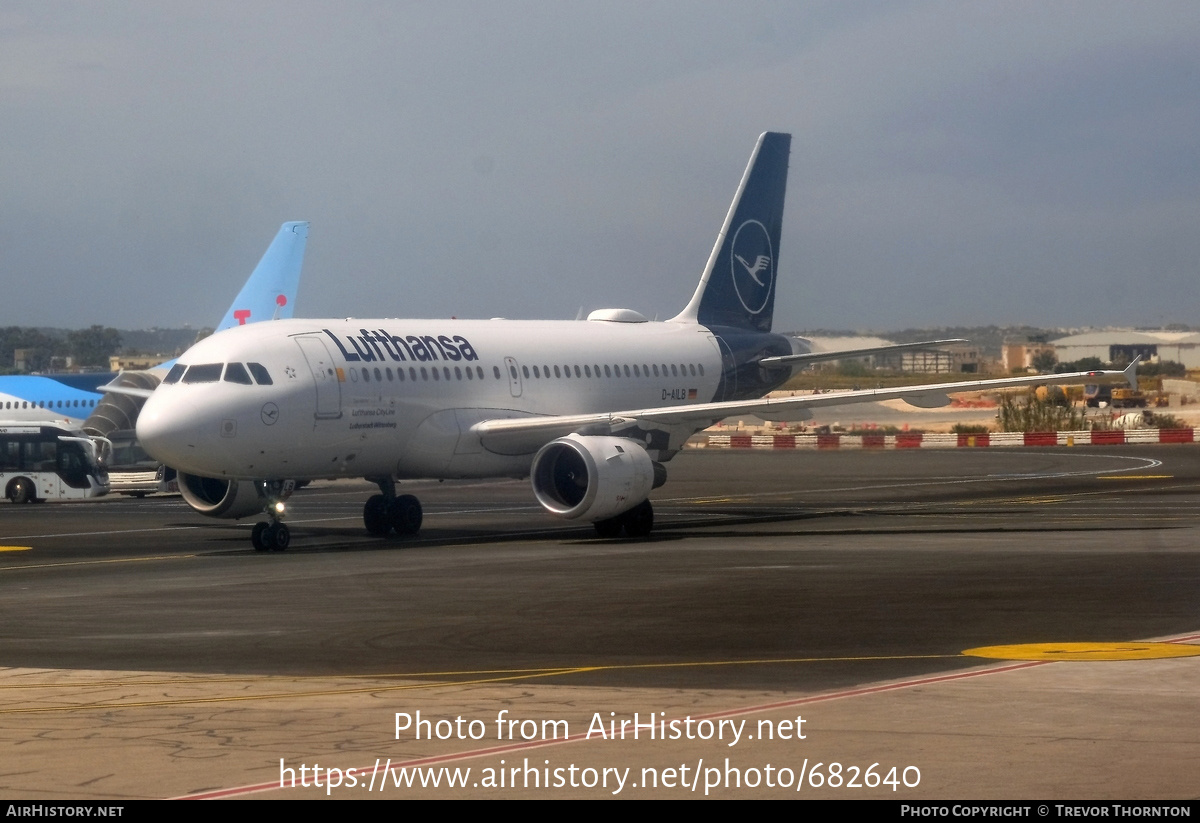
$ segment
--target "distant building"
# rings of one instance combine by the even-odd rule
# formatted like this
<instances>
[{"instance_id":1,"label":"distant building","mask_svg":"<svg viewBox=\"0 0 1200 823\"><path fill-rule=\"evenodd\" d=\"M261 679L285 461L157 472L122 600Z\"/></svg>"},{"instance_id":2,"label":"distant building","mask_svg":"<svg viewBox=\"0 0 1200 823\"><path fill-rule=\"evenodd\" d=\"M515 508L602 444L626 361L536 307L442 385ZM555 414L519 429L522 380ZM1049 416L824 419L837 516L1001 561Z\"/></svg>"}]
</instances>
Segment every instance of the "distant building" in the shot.
<instances>
[{"instance_id":1,"label":"distant building","mask_svg":"<svg viewBox=\"0 0 1200 823\"><path fill-rule=\"evenodd\" d=\"M1059 362L1072 362L1089 357L1096 357L1106 364L1120 361L1129 362L1139 355L1147 362L1173 361L1181 363L1189 369L1200 369L1200 333L1161 330L1145 331L1114 329L1072 335L1052 341Z\"/></svg>"},{"instance_id":2,"label":"distant building","mask_svg":"<svg viewBox=\"0 0 1200 823\"><path fill-rule=\"evenodd\" d=\"M923 350L896 352L848 358L863 361L869 368L918 373L975 373L981 370L981 358L979 350L969 345L956 345ZM895 341L876 337L854 336L850 337L813 337L803 338L811 345L813 352L832 352L895 345ZM816 364L817 367L837 368L838 361L831 361L827 364Z\"/></svg>"},{"instance_id":3,"label":"distant building","mask_svg":"<svg viewBox=\"0 0 1200 823\"><path fill-rule=\"evenodd\" d=\"M1042 342L1022 342L1020 343L1004 343L1002 347L1002 367L1006 372L1021 371L1033 369L1033 360L1046 352L1057 353L1054 344ZM1061 354L1057 354L1059 361L1066 359Z\"/></svg>"},{"instance_id":4,"label":"distant building","mask_svg":"<svg viewBox=\"0 0 1200 823\"><path fill-rule=\"evenodd\" d=\"M156 354L152 355L140 354L114 355L109 357L109 367L110 371L136 370L140 371L150 369L170 359L169 355Z\"/></svg>"}]
</instances>

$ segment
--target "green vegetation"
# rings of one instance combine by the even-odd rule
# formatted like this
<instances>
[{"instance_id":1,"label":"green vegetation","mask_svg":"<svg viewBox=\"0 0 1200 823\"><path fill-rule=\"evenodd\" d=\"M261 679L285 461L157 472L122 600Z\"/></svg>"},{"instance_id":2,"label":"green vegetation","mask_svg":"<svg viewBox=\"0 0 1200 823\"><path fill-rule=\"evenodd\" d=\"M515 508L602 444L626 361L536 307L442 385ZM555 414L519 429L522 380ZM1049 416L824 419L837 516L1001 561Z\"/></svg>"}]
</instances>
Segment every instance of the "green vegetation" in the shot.
<instances>
[{"instance_id":1,"label":"green vegetation","mask_svg":"<svg viewBox=\"0 0 1200 823\"><path fill-rule=\"evenodd\" d=\"M1077 431L1087 429L1087 424L1085 411L1062 405L1051 400L1039 399L1033 392L1023 395L1007 393L1000 396L998 411L998 422L999 430L1004 432L1061 431Z\"/></svg>"},{"instance_id":2,"label":"green vegetation","mask_svg":"<svg viewBox=\"0 0 1200 823\"><path fill-rule=\"evenodd\" d=\"M119 351L121 346L121 335L116 329L108 328L98 325L94 325L87 329L69 332L67 336L67 345L76 365L85 368L107 368L109 364L109 357Z\"/></svg>"},{"instance_id":3,"label":"green vegetation","mask_svg":"<svg viewBox=\"0 0 1200 823\"><path fill-rule=\"evenodd\" d=\"M968 424L958 423L951 428L951 432L957 434L964 434L968 435L977 434L984 434L990 432L990 427L982 424Z\"/></svg>"},{"instance_id":4,"label":"green vegetation","mask_svg":"<svg viewBox=\"0 0 1200 823\"><path fill-rule=\"evenodd\" d=\"M1048 373L1054 370L1057 363L1057 355L1052 351L1046 350L1038 353L1031 359L1031 364L1038 373Z\"/></svg>"},{"instance_id":5,"label":"green vegetation","mask_svg":"<svg viewBox=\"0 0 1200 823\"><path fill-rule=\"evenodd\" d=\"M22 350L25 368L30 371L40 371L53 368L55 359L71 357L77 366L108 368L108 355L118 352L120 345L120 334L114 329L109 329L98 325L85 330L65 332L60 330L17 327L0 328L0 362L6 371L11 373L16 371L14 363L17 350Z\"/></svg>"}]
</instances>

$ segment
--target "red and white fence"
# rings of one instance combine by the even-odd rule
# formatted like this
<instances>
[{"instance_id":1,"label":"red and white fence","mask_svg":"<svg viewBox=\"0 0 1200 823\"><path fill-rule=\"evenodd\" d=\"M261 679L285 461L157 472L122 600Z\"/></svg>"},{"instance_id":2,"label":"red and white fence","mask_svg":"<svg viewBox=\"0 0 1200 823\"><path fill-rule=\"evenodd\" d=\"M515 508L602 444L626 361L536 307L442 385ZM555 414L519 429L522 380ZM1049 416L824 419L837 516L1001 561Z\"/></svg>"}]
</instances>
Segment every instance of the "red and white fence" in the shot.
<instances>
[{"instance_id":1,"label":"red and white fence","mask_svg":"<svg viewBox=\"0 0 1200 823\"><path fill-rule=\"evenodd\" d=\"M848 434L715 434L701 435L693 439L689 446L695 448L770 449L808 449L975 448L986 447L1118 445L1125 444L1196 443L1194 428L1181 429L1147 429L1127 430L965 434L944 433Z\"/></svg>"}]
</instances>

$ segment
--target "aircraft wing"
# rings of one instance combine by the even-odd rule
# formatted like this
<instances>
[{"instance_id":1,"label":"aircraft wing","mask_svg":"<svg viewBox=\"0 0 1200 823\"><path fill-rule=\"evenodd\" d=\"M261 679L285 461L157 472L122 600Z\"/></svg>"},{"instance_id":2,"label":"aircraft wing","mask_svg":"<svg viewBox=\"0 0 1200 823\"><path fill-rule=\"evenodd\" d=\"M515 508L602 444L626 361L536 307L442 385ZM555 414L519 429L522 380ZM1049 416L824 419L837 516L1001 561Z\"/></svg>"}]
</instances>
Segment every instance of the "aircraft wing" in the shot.
<instances>
[{"instance_id":1,"label":"aircraft wing","mask_svg":"<svg viewBox=\"0 0 1200 823\"><path fill-rule=\"evenodd\" d=\"M949 404L948 393L1051 384L1123 381L1137 389L1136 367L1140 357L1124 370L1108 370L956 382L777 398L765 398L576 415L538 416L483 420L470 427L487 449L503 453L517 454L535 450L554 438L572 433L610 435L627 431L682 427L695 431L732 415L748 414L777 419L802 419L807 409L901 398L918 407L933 408Z\"/></svg>"},{"instance_id":2,"label":"aircraft wing","mask_svg":"<svg viewBox=\"0 0 1200 823\"><path fill-rule=\"evenodd\" d=\"M113 382L108 384L98 387L97 391L101 393L109 393L122 395L144 399L149 398L154 390L123 385Z\"/></svg>"},{"instance_id":3,"label":"aircraft wing","mask_svg":"<svg viewBox=\"0 0 1200 823\"><path fill-rule=\"evenodd\" d=\"M830 361L881 354L932 348L952 344L969 343L966 339L959 338L889 345L849 350L822 352L812 352L788 355L765 357L758 361L758 365L768 367L797 364L804 365L809 363Z\"/></svg>"}]
</instances>

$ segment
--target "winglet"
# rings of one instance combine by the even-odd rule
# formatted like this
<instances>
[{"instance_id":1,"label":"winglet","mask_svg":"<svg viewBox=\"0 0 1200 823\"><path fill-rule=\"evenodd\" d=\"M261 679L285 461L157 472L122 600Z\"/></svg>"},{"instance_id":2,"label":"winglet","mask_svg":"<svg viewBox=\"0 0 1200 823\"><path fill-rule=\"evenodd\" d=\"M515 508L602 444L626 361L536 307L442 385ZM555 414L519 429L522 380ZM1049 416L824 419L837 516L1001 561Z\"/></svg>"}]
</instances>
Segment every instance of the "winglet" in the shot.
<instances>
[{"instance_id":1,"label":"winglet","mask_svg":"<svg viewBox=\"0 0 1200 823\"><path fill-rule=\"evenodd\" d=\"M308 221L284 223L271 244L216 329L222 331L232 327L262 320L292 318L309 227Z\"/></svg>"},{"instance_id":2,"label":"winglet","mask_svg":"<svg viewBox=\"0 0 1200 823\"><path fill-rule=\"evenodd\" d=\"M1122 372L1122 374L1132 390L1136 392L1138 389L1138 382L1136 369L1138 364L1142 358L1139 354Z\"/></svg>"}]
</instances>

